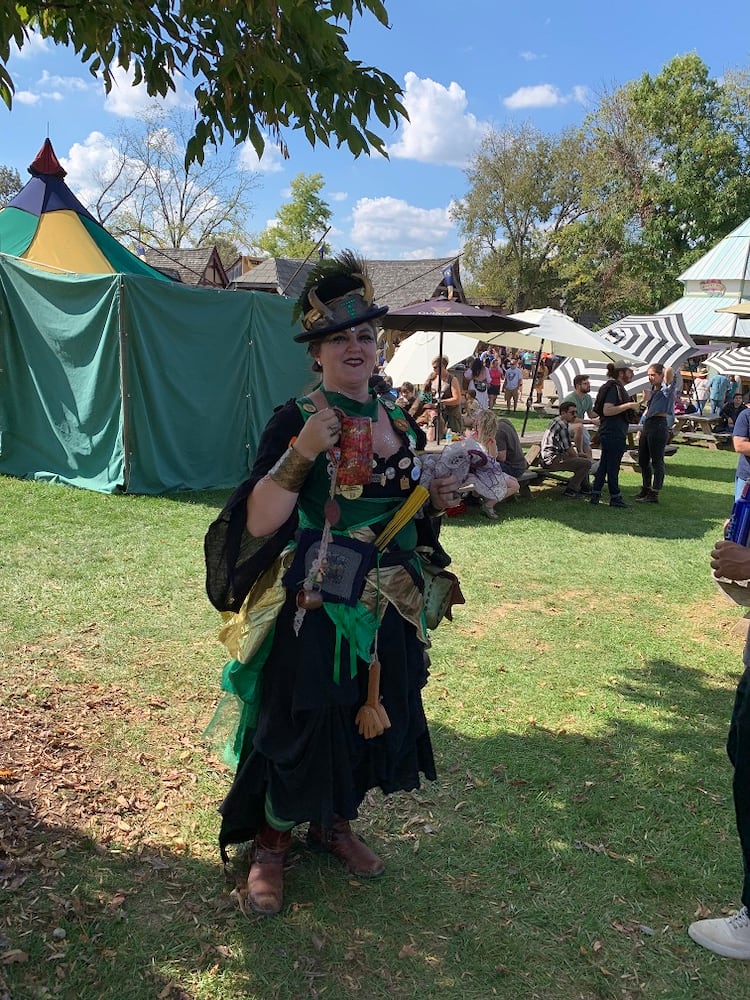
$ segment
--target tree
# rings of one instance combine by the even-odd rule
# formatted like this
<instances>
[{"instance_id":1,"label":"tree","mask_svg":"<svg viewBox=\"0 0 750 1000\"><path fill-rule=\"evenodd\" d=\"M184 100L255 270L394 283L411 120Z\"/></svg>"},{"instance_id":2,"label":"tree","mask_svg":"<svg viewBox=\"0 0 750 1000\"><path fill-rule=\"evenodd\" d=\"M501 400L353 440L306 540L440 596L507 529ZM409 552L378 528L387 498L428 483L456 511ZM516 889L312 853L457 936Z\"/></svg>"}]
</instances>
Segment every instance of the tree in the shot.
<instances>
[{"instance_id":1,"label":"tree","mask_svg":"<svg viewBox=\"0 0 750 1000\"><path fill-rule=\"evenodd\" d=\"M17 170L0 164L0 208L4 208L20 190L22 186L21 179Z\"/></svg>"},{"instance_id":2,"label":"tree","mask_svg":"<svg viewBox=\"0 0 750 1000\"><path fill-rule=\"evenodd\" d=\"M29 0L22 4L7 4L0 20L0 96L10 109L15 85L7 68L12 40L22 50L32 31L59 44L71 45L94 76L102 79L108 93L113 85L114 68L133 69L135 84L144 83L150 96L162 98L175 89L175 76L193 80L197 114L194 131L186 147L186 162L202 161L207 144L219 145L227 136L236 144L249 139L260 157L267 132L286 154L285 134L288 129L302 129L309 142L346 144L355 157L373 149L385 155L384 140L367 126L372 114L388 129L406 112L399 99L402 93L394 78L349 56L345 25L368 12L387 27L387 13L382 0L227 0L219 5L212 0L194 0L189 4L163 0L135 5L129 0L93 0L72 4L59 0Z\"/></svg>"},{"instance_id":3,"label":"tree","mask_svg":"<svg viewBox=\"0 0 750 1000\"><path fill-rule=\"evenodd\" d=\"M105 173L100 172L95 181L96 190L90 209L117 236L132 243L165 248L221 244L226 249L249 242L244 226L249 207L247 197L255 183L255 175L238 167L236 152L215 151L207 154L202 163L185 164L185 147L193 122L183 113L154 108L141 129L123 128L113 140L114 154L109 158Z\"/></svg>"},{"instance_id":4,"label":"tree","mask_svg":"<svg viewBox=\"0 0 750 1000\"><path fill-rule=\"evenodd\" d=\"M545 136L527 125L487 133L467 171L469 190L465 198L458 202L453 213L466 239L465 259L484 297L501 303L511 311L549 303L559 304L561 288L556 262L560 233L582 215L580 179L585 148L582 136L576 130L563 133L557 138Z\"/></svg>"},{"instance_id":5,"label":"tree","mask_svg":"<svg viewBox=\"0 0 750 1000\"><path fill-rule=\"evenodd\" d=\"M324 185L323 176L319 173L308 175L300 173L291 181L291 199L276 212L276 221L260 234L255 236L253 242L258 249L272 257L305 258L315 251L328 226L332 213L328 204L318 196ZM330 251L329 244L323 243L323 253Z\"/></svg>"},{"instance_id":6,"label":"tree","mask_svg":"<svg viewBox=\"0 0 750 1000\"><path fill-rule=\"evenodd\" d=\"M616 314L630 311L653 312L681 295L680 274L750 214L750 163L747 138L750 118L747 79L737 74L728 86L709 77L706 65L694 54L673 58L655 78L648 74L603 97L587 124L593 152L583 193L587 223L579 229L566 260L575 269L588 259L589 272L580 289L584 299L601 301L602 290L608 290L608 310Z\"/></svg>"}]
</instances>

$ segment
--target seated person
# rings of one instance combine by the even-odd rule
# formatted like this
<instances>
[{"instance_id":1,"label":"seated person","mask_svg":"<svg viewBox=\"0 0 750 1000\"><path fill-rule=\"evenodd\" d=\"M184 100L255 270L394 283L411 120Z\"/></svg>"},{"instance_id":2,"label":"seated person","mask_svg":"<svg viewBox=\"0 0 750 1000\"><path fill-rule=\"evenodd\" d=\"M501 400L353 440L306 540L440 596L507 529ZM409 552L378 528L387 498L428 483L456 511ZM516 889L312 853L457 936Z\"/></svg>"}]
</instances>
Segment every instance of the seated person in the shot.
<instances>
[{"instance_id":1,"label":"seated person","mask_svg":"<svg viewBox=\"0 0 750 1000\"><path fill-rule=\"evenodd\" d=\"M726 432L732 429L739 414L746 408L741 392L736 392L730 400L721 408L718 422L711 425L714 432Z\"/></svg>"},{"instance_id":2,"label":"seated person","mask_svg":"<svg viewBox=\"0 0 750 1000\"><path fill-rule=\"evenodd\" d=\"M404 410L409 411L416 402L417 398L416 388L411 382L405 381L400 387L398 395L396 400L398 405Z\"/></svg>"},{"instance_id":3,"label":"seated person","mask_svg":"<svg viewBox=\"0 0 750 1000\"><path fill-rule=\"evenodd\" d=\"M585 374L577 374L574 378L574 390L563 398L562 402L571 403L576 406L577 420L571 428L571 432L577 451L586 457L591 458L592 454L591 436L590 432L585 426L583 422L586 418L598 425L599 418L593 408L593 400L590 394L590 377Z\"/></svg>"},{"instance_id":4,"label":"seated person","mask_svg":"<svg viewBox=\"0 0 750 1000\"><path fill-rule=\"evenodd\" d=\"M518 480L528 468L519 436L512 422L506 418L498 417L495 438L497 451L496 456L502 471Z\"/></svg>"},{"instance_id":5,"label":"seated person","mask_svg":"<svg viewBox=\"0 0 750 1000\"><path fill-rule=\"evenodd\" d=\"M575 402L562 402L559 406L559 416L554 419L544 434L541 445L541 466L552 471L569 471L573 473L563 494L566 498L580 498L586 493L590 493L591 489L587 479L592 463L591 459L579 454L572 441L570 426L577 420L577 412Z\"/></svg>"},{"instance_id":6,"label":"seated person","mask_svg":"<svg viewBox=\"0 0 750 1000\"><path fill-rule=\"evenodd\" d=\"M462 416L463 423L466 428L474 428L478 416L483 412L483 408L477 399L477 394L476 390L472 388L467 391L467 398L464 407L464 412Z\"/></svg>"},{"instance_id":7,"label":"seated person","mask_svg":"<svg viewBox=\"0 0 750 1000\"><path fill-rule=\"evenodd\" d=\"M479 464L474 470L475 488L474 492L482 501L482 512L492 520L499 518L494 508L497 503L516 495L520 490L520 485L515 477L505 473L497 460L497 446L495 437L497 429L498 418L492 411L479 406L480 411L475 421L475 429L476 441L489 458L485 465Z\"/></svg>"}]
</instances>

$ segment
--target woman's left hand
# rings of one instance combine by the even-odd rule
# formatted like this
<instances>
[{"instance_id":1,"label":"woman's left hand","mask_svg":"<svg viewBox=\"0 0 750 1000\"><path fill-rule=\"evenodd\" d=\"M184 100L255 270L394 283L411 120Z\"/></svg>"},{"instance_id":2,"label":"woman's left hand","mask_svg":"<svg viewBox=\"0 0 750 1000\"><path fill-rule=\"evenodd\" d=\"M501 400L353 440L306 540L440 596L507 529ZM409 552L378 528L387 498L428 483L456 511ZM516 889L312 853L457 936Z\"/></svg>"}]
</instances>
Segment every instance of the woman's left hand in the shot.
<instances>
[{"instance_id":1,"label":"woman's left hand","mask_svg":"<svg viewBox=\"0 0 750 1000\"><path fill-rule=\"evenodd\" d=\"M446 476L433 478L429 486L431 504L434 509L439 510L457 506L460 501L460 495L458 491L459 481L452 473Z\"/></svg>"}]
</instances>

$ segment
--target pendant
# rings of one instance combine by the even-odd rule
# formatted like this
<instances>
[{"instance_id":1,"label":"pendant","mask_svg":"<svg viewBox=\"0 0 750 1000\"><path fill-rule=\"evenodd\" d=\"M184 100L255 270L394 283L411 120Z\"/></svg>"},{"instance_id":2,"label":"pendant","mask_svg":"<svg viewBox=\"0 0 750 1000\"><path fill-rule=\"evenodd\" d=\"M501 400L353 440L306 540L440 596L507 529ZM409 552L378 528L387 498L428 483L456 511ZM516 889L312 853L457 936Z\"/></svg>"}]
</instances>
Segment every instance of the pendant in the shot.
<instances>
[{"instance_id":1,"label":"pendant","mask_svg":"<svg viewBox=\"0 0 750 1000\"><path fill-rule=\"evenodd\" d=\"M402 470L409 468L413 462L408 457L404 457L399 461L398 466Z\"/></svg>"},{"instance_id":2,"label":"pendant","mask_svg":"<svg viewBox=\"0 0 750 1000\"><path fill-rule=\"evenodd\" d=\"M308 413L313 413L317 412L314 404L310 403L305 403L302 407L303 410Z\"/></svg>"},{"instance_id":3,"label":"pendant","mask_svg":"<svg viewBox=\"0 0 750 1000\"><path fill-rule=\"evenodd\" d=\"M421 474L421 467L415 465L411 472L411 479L416 482L420 478Z\"/></svg>"},{"instance_id":4,"label":"pendant","mask_svg":"<svg viewBox=\"0 0 750 1000\"><path fill-rule=\"evenodd\" d=\"M410 482L408 477L404 475L400 480L399 486L402 491L405 491L409 489L409 482Z\"/></svg>"},{"instance_id":5,"label":"pendant","mask_svg":"<svg viewBox=\"0 0 750 1000\"><path fill-rule=\"evenodd\" d=\"M319 609L323 603L322 595L319 589L314 589L308 590L302 589L297 593L296 602L298 608L306 611Z\"/></svg>"},{"instance_id":6,"label":"pendant","mask_svg":"<svg viewBox=\"0 0 750 1000\"><path fill-rule=\"evenodd\" d=\"M324 510L324 515L326 520L332 528L336 526L340 520L341 512L340 506L335 499L331 498L325 501Z\"/></svg>"},{"instance_id":7,"label":"pendant","mask_svg":"<svg viewBox=\"0 0 750 1000\"><path fill-rule=\"evenodd\" d=\"M362 495L363 489L362 485L344 485L338 489L338 492L347 499L357 499Z\"/></svg>"}]
</instances>

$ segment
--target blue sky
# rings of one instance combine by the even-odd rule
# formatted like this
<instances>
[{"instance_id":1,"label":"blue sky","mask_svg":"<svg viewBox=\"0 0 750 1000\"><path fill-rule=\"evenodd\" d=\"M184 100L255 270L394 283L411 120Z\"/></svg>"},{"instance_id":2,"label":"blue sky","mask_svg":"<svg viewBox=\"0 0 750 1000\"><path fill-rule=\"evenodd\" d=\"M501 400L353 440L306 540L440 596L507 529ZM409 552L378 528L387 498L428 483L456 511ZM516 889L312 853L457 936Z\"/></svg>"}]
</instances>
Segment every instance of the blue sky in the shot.
<instances>
[{"instance_id":1,"label":"blue sky","mask_svg":"<svg viewBox=\"0 0 750 1000\"><path fill-rule=\"evenodd\" d=\"M674 56L696 51L717 78L729 69L750 65L750 5L747 0L727 0L717 8L691 0L631 0L626 4L578 0L514 3L503 0L386 0L392 26L386 30L371 15L355 24L350 42L353 55L390 73L403 86L411 121L385 136L391 157L352 158L348 151L309 146L297 135L288 135L291 157L285 161L272 148L260 163L250 149L241 152L244 163L258 174L247 228L260 231L288 196L290 181L296 174L320 172L326 180L322 195L334 212L331 239L335 247L351 246L373 258L414 258L449 255L462 249L459 235L449 216L450 203L466 194L465 166L487 128L524 122L551 133L580 122L600 92L649 72L655 74ZM85 203L93 172L107 163L108 143L122 121L139 117L147 102L146 95L123 80L110 98L71 52L37 40L9 60L17 91L11 112L0 104L0 163L16 167L26 180L26 168L48 134L68 173L68 182ZM179 87L178 100L189 106L189 88Z\"/></svg>"}]
</instances>

